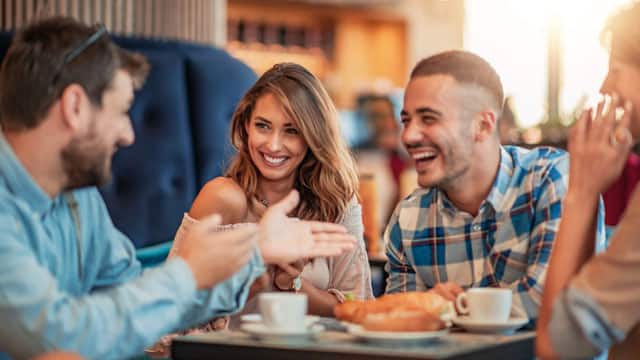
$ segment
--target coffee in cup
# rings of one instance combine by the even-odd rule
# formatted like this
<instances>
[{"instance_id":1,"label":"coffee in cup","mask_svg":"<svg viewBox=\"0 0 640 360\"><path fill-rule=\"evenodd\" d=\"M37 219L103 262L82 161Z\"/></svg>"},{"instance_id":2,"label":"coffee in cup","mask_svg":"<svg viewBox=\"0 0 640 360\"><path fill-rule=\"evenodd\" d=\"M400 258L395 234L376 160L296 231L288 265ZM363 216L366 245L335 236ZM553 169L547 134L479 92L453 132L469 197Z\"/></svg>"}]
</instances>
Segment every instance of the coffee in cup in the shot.
<instances>
[{"instance_id":1,"label":"coffee in cup","mask_svg":"<svg viewBox=\"0 0 640 360\"><path fill-rule=\"evenodd\" d=\"M305 330L305 318L307 311L307 305L308 303L306 294L302 294L275 292L263 293L258 296L258 305L262 318L263 324L267 327L277 330L290 331L301 331Z\"/></svg>"},{"instance_id":2,"label":"coffee in cup","mask_svg":"<svg viewBox=\"0 0 640 360\"><path fill-rule=\"evenodd\" d=\"M457 297L456 302L456 306L461 314L468 315L470 319L489 323L504 323L508 321L510 315L512 302L512 291L509 289L495 288L471 288Z\"/></svg>"}]
</instances>

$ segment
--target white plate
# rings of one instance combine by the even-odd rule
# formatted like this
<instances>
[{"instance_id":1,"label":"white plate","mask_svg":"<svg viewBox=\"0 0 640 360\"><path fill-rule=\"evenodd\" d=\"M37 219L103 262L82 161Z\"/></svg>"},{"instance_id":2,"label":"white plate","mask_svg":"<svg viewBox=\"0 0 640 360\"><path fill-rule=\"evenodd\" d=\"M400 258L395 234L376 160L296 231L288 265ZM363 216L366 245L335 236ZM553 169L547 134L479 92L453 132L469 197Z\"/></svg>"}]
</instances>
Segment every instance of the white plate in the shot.
<instances>
[{"instance_id":1,"label":"white plate","mask_svg":"<svg viewBox=\"0 0 640 360\"><path fill-rule=\"evenodd\" d=\"M261 314L257 313L252 313L250 314L245 314L240 317L240 320L244 323L262 323L262 318ZM305 326L309 326L318 321L320 318L319 316L311 315L306 315L305 318Z\"/></svg>"},{"instance_id":2,"label":"white plate","mask_svg":"<svg viewBox=\"0 0 640 360\"><path fill-rule=\"evenodd\" d=\"M471 332L492 333L508 333L513 332L529 322L528 318L510 318L504 323L489 323L485 321L472 320L467 316L461 316L453 319L453 323Z\"/></svg>"},{"instance_id":3,"label":"white plate","mask_svg":"<svg viewBox=\"0 0 640 360\"><path fill-rule=\"evenodd\" d=\"M413 332L401 332L379 331L370 331L363 329L360 325L344 323L347 326L348 332L361 339L366 341L375 342L393 343L400 342L414 342L438 339L448 334L450 330L446 329L435 331Z\"/></svg>"},{"instance_id":4,"label":"white plate","mask_svg":"<svg viewBox=\"0 0 640 360\"><path fill-rule=\"evenodd\" d=\"M274 340L290 340L313 337L325 330L321 325L313 325L306 328L301 331L281 330L268 327L263 324L258 322L259 323L245 323L240 326L241 330L261 339Z\"/></svg>"}]
</instances>

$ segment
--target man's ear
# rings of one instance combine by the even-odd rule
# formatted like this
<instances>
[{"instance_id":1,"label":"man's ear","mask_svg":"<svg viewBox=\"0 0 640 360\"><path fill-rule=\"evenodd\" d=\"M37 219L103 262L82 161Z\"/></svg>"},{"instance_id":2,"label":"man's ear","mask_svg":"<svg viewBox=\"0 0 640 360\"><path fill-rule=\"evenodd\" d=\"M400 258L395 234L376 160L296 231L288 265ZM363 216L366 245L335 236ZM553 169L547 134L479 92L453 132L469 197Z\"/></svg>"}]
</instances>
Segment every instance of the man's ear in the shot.
<instances>
[{"instance_id":1,"label":"man's ear","mask_svg":"<svg viewBox=\"0 0 640 360\"><path fill-rule=\"evenodd\" d=\"M496 136L495 134L497 125L497 116L494 110L488 108L479 112L474 119L474 139L479 142L482 142L491 137Z\"/></svg>"},{"instance_id":2,"label":"man's ear","mask_svg":"<svg viewBox=\"0 0 640 360\"><path fill-rule=\"evenodd\" d=\"M64 89L59 100L64 124L70 128L71 130L75 132L86 126L85 122L87 117L86 114L89 110L89 100L87 95L82 86L75 84L71 84Z\"/></svg>"}]
</instances>

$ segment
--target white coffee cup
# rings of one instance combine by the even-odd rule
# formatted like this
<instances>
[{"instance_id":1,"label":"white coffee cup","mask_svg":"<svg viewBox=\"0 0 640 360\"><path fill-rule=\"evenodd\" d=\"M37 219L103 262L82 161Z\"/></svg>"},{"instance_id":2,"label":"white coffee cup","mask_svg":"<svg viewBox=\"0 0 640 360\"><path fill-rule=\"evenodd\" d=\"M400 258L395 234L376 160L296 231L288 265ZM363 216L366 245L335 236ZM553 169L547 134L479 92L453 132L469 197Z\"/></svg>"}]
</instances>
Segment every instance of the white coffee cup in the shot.
<instances>
[{"instance_id":1,"label":"white coffee cup","mask_svg":"<svg viewBox=\"0 0 640 360\"><path fill-rule=\"evenodd\" d=\"M276 330L295 331L303 331L305 328L305 318L307 311L307 306L308 302L306 294L302 294L274 292L260 294L258 298L258 306L265 326Z\"/></svg>"},{"instance_id":2,"label":"white coffee cup","mask_svg":"<svg viewBox=\"0 0 640 360\"><path fill-rule=\"evenodd\" d=\"M468 316L473 320L491 323L505 323L509 318L512 302L512 292L510 289L492 288L471 288L457 297L456 302L456 306L461 314Z\"/></svg>"}]
</instances>

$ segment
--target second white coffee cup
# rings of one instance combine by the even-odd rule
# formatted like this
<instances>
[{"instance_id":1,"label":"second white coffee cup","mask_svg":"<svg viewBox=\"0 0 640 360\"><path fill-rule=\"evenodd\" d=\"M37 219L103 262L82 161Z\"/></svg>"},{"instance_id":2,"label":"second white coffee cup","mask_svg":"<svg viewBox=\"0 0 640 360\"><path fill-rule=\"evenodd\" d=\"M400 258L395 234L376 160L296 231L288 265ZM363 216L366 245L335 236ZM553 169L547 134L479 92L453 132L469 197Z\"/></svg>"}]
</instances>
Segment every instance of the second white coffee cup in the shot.
<instances>
[{"instance_id":1,"label":"second white coffee cup","mask_svg":"<svg viewBox=\"0 0 640 360\"><path fill-rule=\"evenodd\" d=\"M283 293L279 292L274 292L270 293L263 293L258 296L258 306L265 326L276 330L289 331L303 331L305 328L305 318L307 311L308 302L306 294Z\"/></svg>"},{"instance_id":2,"label":"second white coffee cup","mask_svg":"<svg viewBox=\"0 0 640 360\"><path fill-rule=\"evenodd\" d=\"M512 300L512 292L510 289L490 288L471 288L457 297L456 302L456 306L461 314L468 316L473 320L491 323L504 323L508 321L511 310Z\"/></svg>"}]
</instances>

